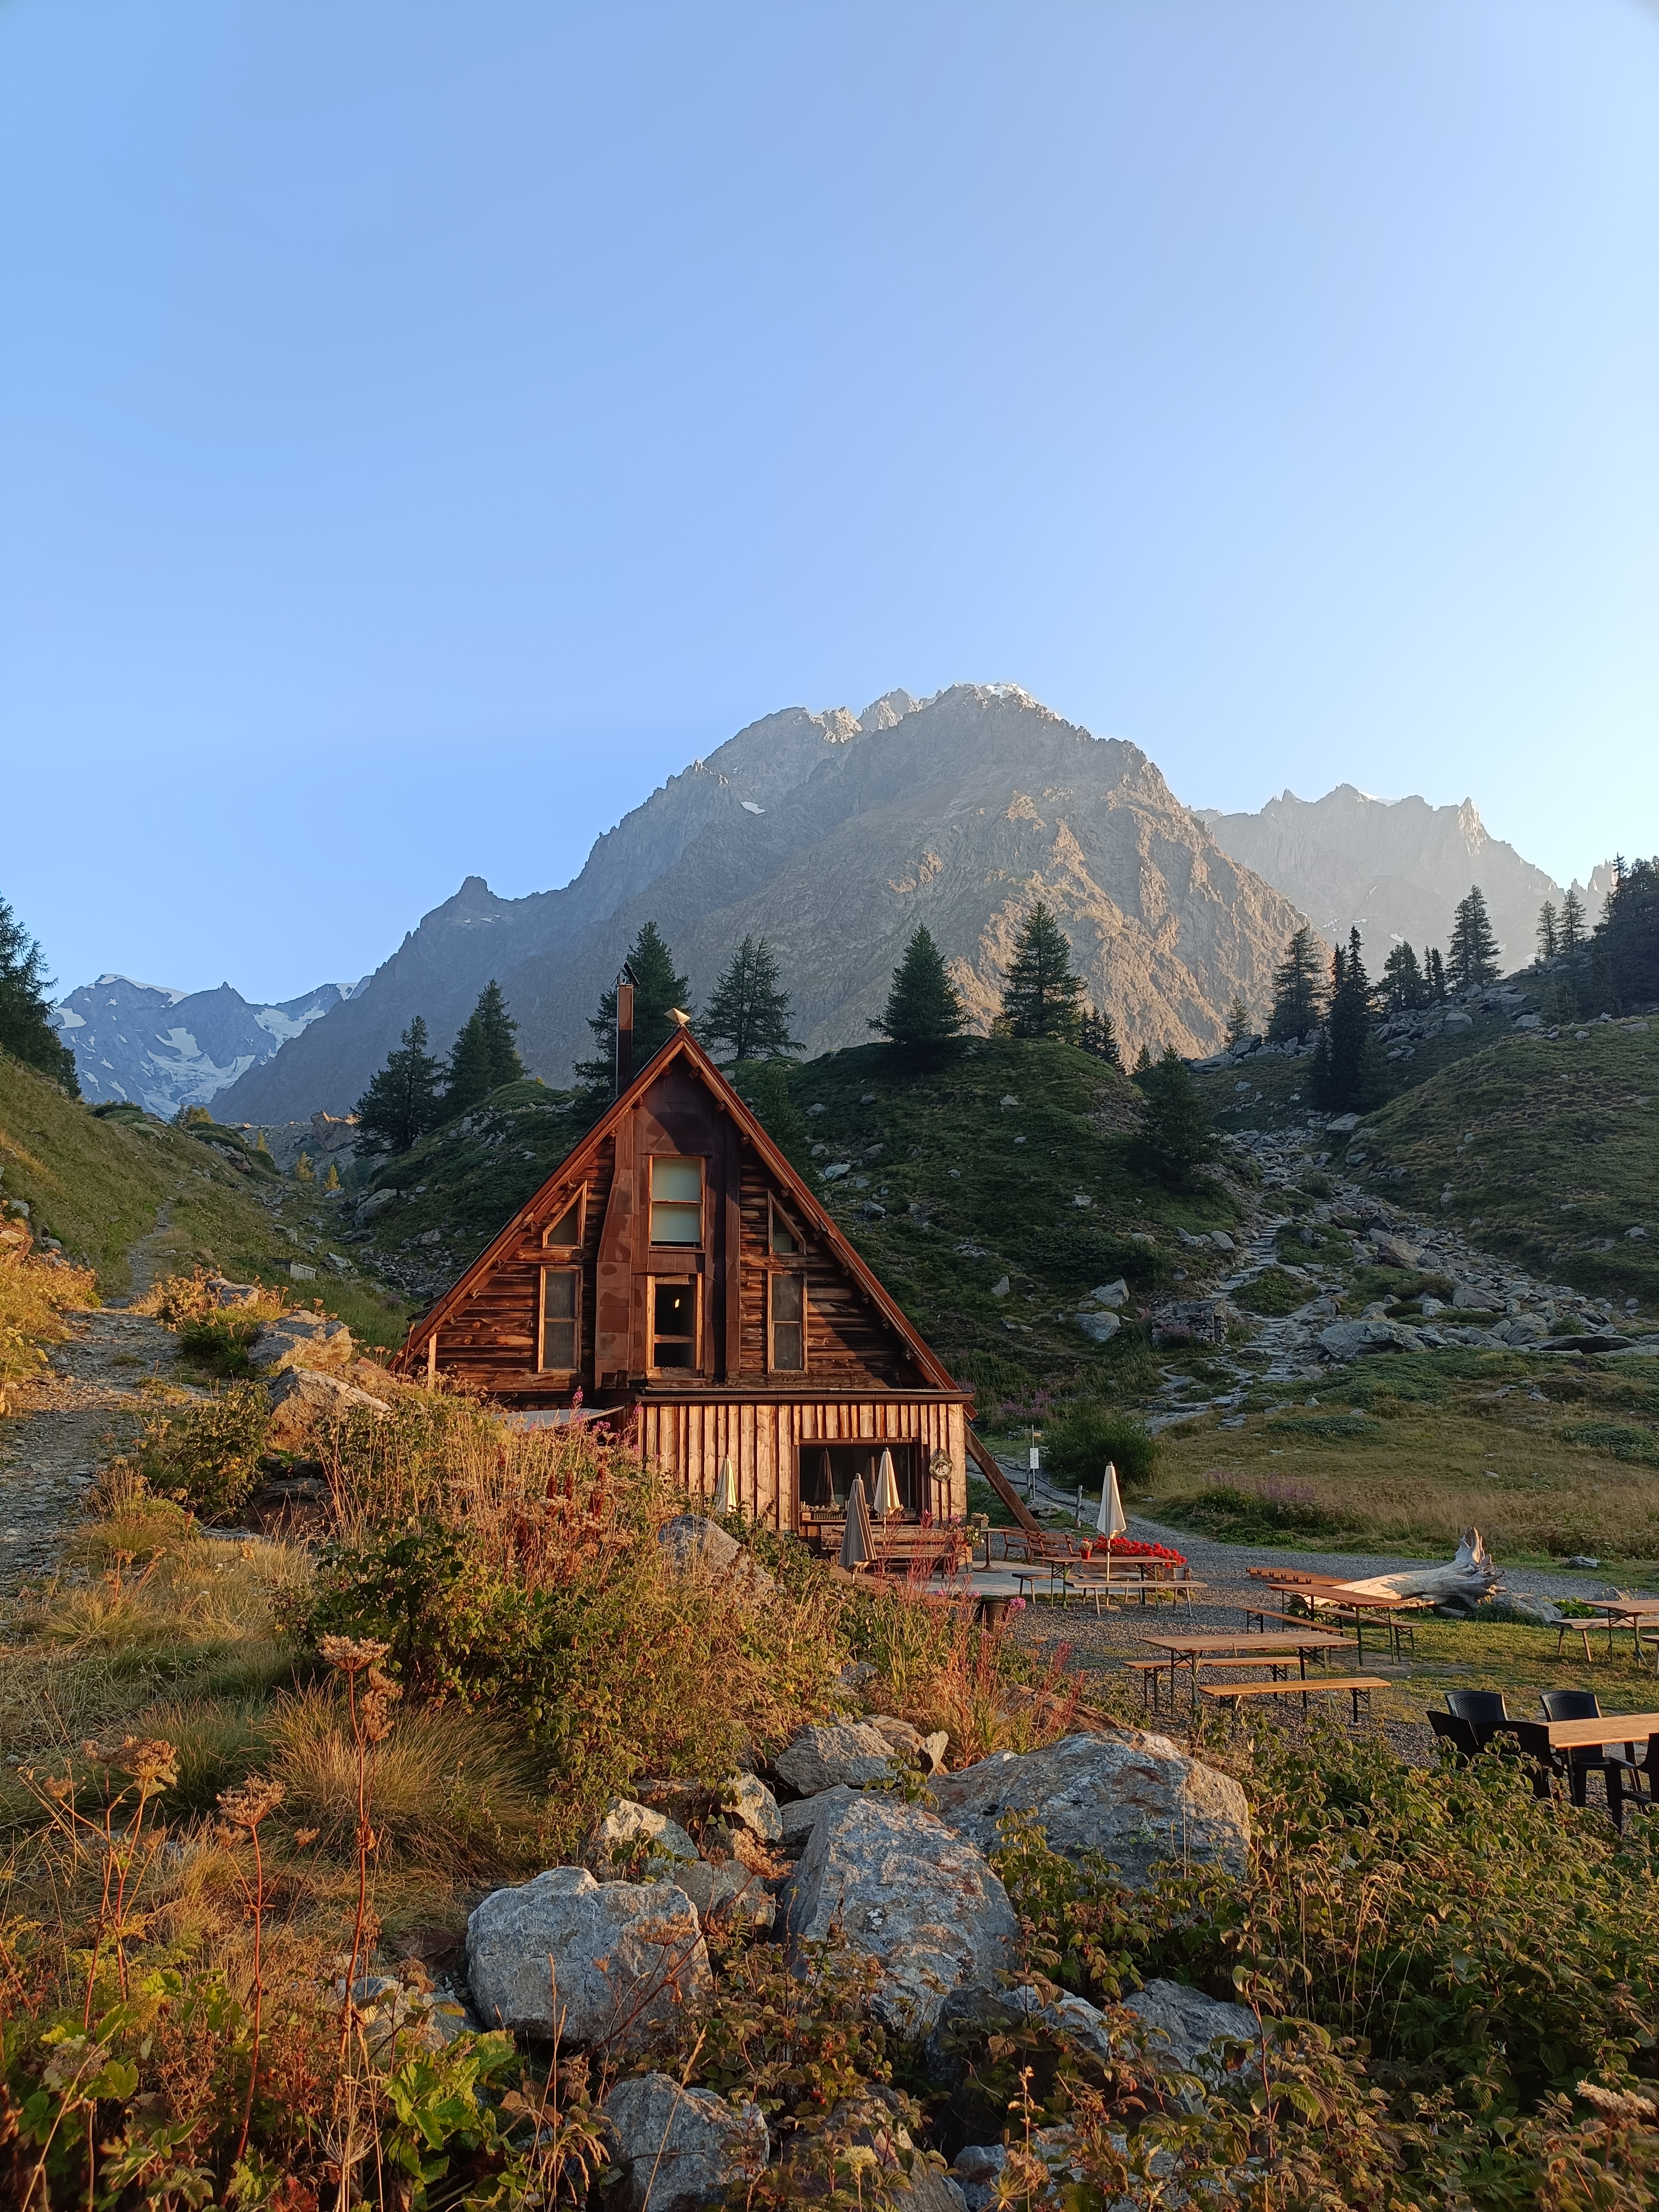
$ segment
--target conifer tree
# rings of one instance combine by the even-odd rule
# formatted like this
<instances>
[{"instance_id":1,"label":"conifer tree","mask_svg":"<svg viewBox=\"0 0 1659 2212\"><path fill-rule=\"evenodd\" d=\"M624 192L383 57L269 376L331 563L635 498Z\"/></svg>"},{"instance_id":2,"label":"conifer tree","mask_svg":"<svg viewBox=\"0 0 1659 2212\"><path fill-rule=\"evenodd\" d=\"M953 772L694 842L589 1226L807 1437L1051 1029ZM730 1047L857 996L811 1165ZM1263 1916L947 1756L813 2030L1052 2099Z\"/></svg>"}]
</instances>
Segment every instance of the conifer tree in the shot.
<instances>
[{"instance_id":1,"label":"conifer tree","mask_svg":"<svg viewBox=\"0 0 1659 2212\"><path fill-rule=\"evenodd\" d=\"M1614 878L1592 943L1596 957L1594 980L1607 1011L1620 1011L1659 1000L1659 855L1626 864L1621 855L1614 860Z\"/></svg>"},{"instance_id":2,"label":"conifer tree","mask_svg":"<svg viewBox=\"0 0 1659 2212\"><path fill-rule=\"evenodd\" d=\"M1498 980L1498 949L1481 889L1476 884L1455 908L1447 968L1452 988L1459 990L1484 986Z\"/></svg>"},{"instance_id":3,"label":"conifer tree","mask_svg":"<svg viewBox=\"0 0 1659 2212\"><path fill-rule=\"evenodd\" d=\"M1588 939L1583 905L1576 888L1569 888L1564 896L1559 927L1558 950L1562 955L1572 955L1581 951Z\"/></svg>"},{"instance_id":4,"label":"conifer tree","mask_svg":"<svg viewBox=\"0 0 1659 2212\"><path fill-rule=\"evenodd\" d=\"M1423 965L1431 1004L1443 1004L1448 997L1448 988L1443 958L1437 946L1426 949Z\"/></svg>"},{"instance_id":5,"label":"conifer tree","mask_svg":"<svg viewBox=\"0 0 1659 2212\"><path fill-rule=\"evenodd\" d=\"M1558 912L1553 902L1547 899L1540 906L1536 930L1538 963L1541 964L1556 957L1560 949Z\"/></svg>"},{"instance_id":6,"label":"conifer tree","mask_svg":"<svg viewBox=\"0 0 1659 2212\"><path fill-rule=\"evenodd\" d=\"M1321 1017L1320 951L1313 929L1305 924L1292 934L1274 977L1274 1000L1267 1030L1268 1042L1281 1042L1304 1036L1318 1026Z\"/></svg>"},{"instance_id":7,"label":"conifer tree","mask_svg":"<svg viewBox=\"0 0 1659 2212\"><path fill-rule=\"evenodd\" d=\"M1187 1065L1172 1046L1166 1048L1160 1061L1137 1073L1136 1080L1146 1098L1144 1119L1134 1141L1135 1156L1142 1168L1173 1189L1190 1188L1198 1179L1201 1167L1218 1154L1218 1140L1209 1109Z\"/></svg>"},{"instance_id":8,"label":"conifer tree","mask_svg":"<svg viewBox=\"0 0 1659 2212\"><path fill-rule=\"evenodd\" d=\"M1071 971L1072 945L1042 900L1033 907L1018 937L1005 983L1001 1008L996 1024L999 1033L1018 1038L1076 1042L1085 1011L1085 983Z\"/></svg>"},{"instance_id":9,"label":"conifer tree","mask_svg":"<svg viewBox=\"0 0 1659 2212\"><path fill-rule=\"evenodd\" d=\"M1384 963L1382 988L1384 1003L1390 1012L1414 1010L1427 1004L1430 990L1418 963L1414 949L1407 943L1401 943L1391 950Z\"/></svg>"},{"instance_id":10,"label":"conifer tree","mask_svg":"<svg viewBox=\"0 0 1659 2212\"><path fill-rule=\"evenodd\" d=\"M331 1161L324 1182L324 1189L330 1193L337 1192L341 1188L341 1181L337 1163Z\"/></svg>"},{"instance_id":11,"label":"conifer tree","mask_svg":"<svg viewBox=\"0 0 1659 2212\"><path fill-rule=\"evenodd\" d=\"M266 1130L262 1127L257 1133L254 1148L255 1152L269 1156L269 1149Z\"/></svg>"},{"instance_id":12,"label":"conifer tree","mask_svg":"<svg viewBox=\"0 0 1659 2212\"><path fill-rule=\"evenodd\" d=\"M1081 1049L1108 1062L1121 1071L1122 1064L1120 1046L1111 1018L1107 1012L1090 1006L1084 1013L1077 1041Z\"/></svg>"},{"instance_id":13,"label":"conifer tree","mask_svg":"<svg viewBox=\"0 0 1659 2212\"><path fill-rule=\"evenodd\" d=\"M0 897L0 1048L52 1079L72 1097L80 1097L73 1052L64 1043L52 1019L45 994L52 986L43 972L44 962L39 943L30 938L7 901Z\"/></svg>"},{"instance_id":14,"label":"conifer tree","mask_svg":"<svg viewBox=\"0 0 1659 2212\"><path fill-rule=\"evenodd\" d=\"M786 1056L802 1048L789 1035L790 998L780 987L780 964L767 940L747 934L717 980L703 1018L703 1030L711 1047L723 1043L728 1049L719 1057L741 1062Z\"/></svg>"},{"instance_id":15,"label":"conifer tree","mask_svg":"<svg viewBox=\"0 0 1659 2212\"><path fill-rule=\"evenodd\" d=\"M301 1151L296 1159L293 1173L295 1181L302 1186L310 1186L315 1180L313 1164L308 1154Z\"/></svg>"},{"instance_id":16,"label":"conifer tree","mask_svg":"<svg viewBox=\"0 0 1659 2212\"><path fill-rule=\"evenodd\" d=\"M869 1026L908 1054L921 1057L947 1047L965 1028L968 1015L937 945L925 925L919 925L909 940L901 963L894 971L887 1002L881 1017L870 1018Z\"/></svg>"},{"instance_id":17,"label":"conifer tree","mask_svg":"<svg viewBox=\"0 0 1659 2212\"><path fill-rule=\"evenodd\" d=\"M634 978L633 1069L636 1074L678 1026L672 1018L673 1009L690 1012L689 978L676 971L672 953L653 920L643 923L627 954L627 965ZM616 1056L617 987L613 983L601 996L597 1014L587 1020L597 1047L593 1059L576 1063L576 1072L594 1105L608 1104L614 1090Z\"/></svg>"},{"instance_id":18,"label":"conifer tree","mask_svg":"<svg viewBox=\"0 0 1659 2212\"><path fill-rule=\"evenodd\" d=\"M525 1072L515 1043L518 1024L508 1014L499 984L492 980L486 987L470 1017L456 1037L447 1064L447 1085L443 1103L445 1118L455 1118L506 1084L521 1079Z\"/></svg>"},{"instance_id":19,"label":"conifer tree","mask_svg":"<svg viewBox=\"0 0 1659 2212\"><path fill-rule=\"evenodd\" d=\"M1149 1047L1144 1041L1137 1055L1134 1070L1135 1076L1139 1077L1151 1070L1153 1064Z\"/></svg>"},{"instance_id":20,"label":"conifer tree","mask_svg":"<svg viewBox=\"0 0 1659 2212\"><path fill-rule=\"evenodd\" d=\"M1359 932L1352 928L1346 951L1340 947L1333 956L1331 1000L1326 1027L1316 1053L1310 1084L1316 1102L1328 1110L1340 1113L1364 1109L1376 1103L1382 1092L1384 1065L1372 1024L1372 993L1363 962Z\"/></svg>"},{"instance_id":21,"label":"conifer tree","mask_svg":"<svg viewBox=\"0 0 1659 2212\"><path fill-rule=\"evenodd\" d=\"M791 1093L786 1066L780 1056L754 1060L744 1070L741 1095L754 1112L769 1135L809 1182L817 1180L809 1150L809 1124Z\"/></svg>"},{"instance_id":22,"label":"conifer tree","mask_svg":"<svg viewBox=\"0 0 1659 2212\"><path fill-rule=\"evenodd\" d=\"M402 1035L399 1046L374 1076L354 1109L360 1125L360 1140L368 1151L404 1152L442 1117L438 1096L439 1061L427 1051L428 1032L424 1018L416 1015Z\"/></svg>"},{"instance_id":23,"label":"conifer tree","mask_svg":"<svg viewBox=\"0 0 1659 2212\"><path fill-rule=\"evenodd\" d=\"M1231 1049L1243 1042L1249 1030L1249 1012L1241 995L1236 995L1229 1008L1226 1018L1225 1040L1226 1047Z\"/></svg>"}]
</instances>

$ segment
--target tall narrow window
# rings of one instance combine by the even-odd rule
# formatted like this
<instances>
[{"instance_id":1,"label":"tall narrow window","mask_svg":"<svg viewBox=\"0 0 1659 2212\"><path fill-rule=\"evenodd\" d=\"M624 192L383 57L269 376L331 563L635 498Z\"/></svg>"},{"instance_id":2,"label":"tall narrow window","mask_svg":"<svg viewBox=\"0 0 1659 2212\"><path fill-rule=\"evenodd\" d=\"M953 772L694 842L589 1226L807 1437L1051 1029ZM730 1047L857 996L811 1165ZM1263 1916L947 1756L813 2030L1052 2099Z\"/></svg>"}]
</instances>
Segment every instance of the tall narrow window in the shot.
<instances>
[{"instance_id":1,"label":"tall narrow window","mask_svg":"<svg viewBox=\"0 0 1659 2212\"><path fill-rule=\"evenodd\" d=\"M697 1283L696 1278L677 1279L653 1278L651 1282L652 1365L654 1370L694 1370L696 1366Z\"/></svg>"},{"instance_id":2,"label":"tall narrow window","mask_svg":"<svg viewBox=\"0 0 1659 2212\"><path fill-rule=\"evenodd\" d=\"M805 1306L804 1276L776 1272L769 1276L769 1368L777 1372L800 1372L805 1366Z\"/></svg>"},{"instance_id":3,"label":"tall narrow window","mask_svg":"<svg viewBox=\"0 0 1659 2212\"><path fill-rule=\"evenodd\" d=\"M543 1270L542 1369L552 1372L574 1373L580 1365L580 1270L573 1267L550 1267Z\"/></svg>"},{"instance_id":4,"label":"tall narrow window","mask_svg":"<svg viewBox=\"0 0 1659 2212\"><path fill-rule=\"evenodd\" d=\"M770 1213L769 1246L773 1254L787 1255L794 1254L799 1249L796 1235L775 1206Z\"/></svg>"},{"instance_id":5,"label":"tall narrow window","mask_svg":"<svg viewBox=\"0 0 1659 2212\"><path fill-rule=\"evenodd\" d=\"M653 1158L650 1163L650 1240L653 1245L699 1246L702 1240L703 1162L696 1158Z\"/></svg>"}]
</instances>

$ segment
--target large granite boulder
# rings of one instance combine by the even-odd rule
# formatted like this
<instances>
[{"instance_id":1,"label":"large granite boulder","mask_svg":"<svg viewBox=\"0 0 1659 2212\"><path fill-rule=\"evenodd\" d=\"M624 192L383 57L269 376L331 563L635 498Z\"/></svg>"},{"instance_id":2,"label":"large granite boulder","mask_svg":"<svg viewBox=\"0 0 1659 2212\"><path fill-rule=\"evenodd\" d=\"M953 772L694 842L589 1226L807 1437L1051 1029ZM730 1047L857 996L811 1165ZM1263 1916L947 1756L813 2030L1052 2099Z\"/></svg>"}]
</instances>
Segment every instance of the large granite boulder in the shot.
<instances>
[{"instance_id":1,"label":"large granite boulder","mask_svg":"<svg viewBox=\"0 0 1659 2212\"><path fill-rule=\"evenodd\" d=\"M736 1821L762 1842L773 1843L781 1839L784 1832L779 1807L772 1793L757 1775L739 1771L728 1777L720 1786L720 1808L729 1820Z\"/></svg>"},{"instance_id":2,"label":"large granite boulder","mask_svg":"<svg viewBox=\"0 0 1659 2212\"><path fill-rule=\"evenodd\" d=\"M760 2110L752 2103L735 2107L712 2092L682 2087L663 2073L655 2072L617 2083L602 2106L624 2177L621 2200L629 2212L690 2212L743 2195L764 2170L769 2149L769 2136Z\"/></svg>"},{"instance_id":3,"label":"large granite boulder","mask_svg":"<svg viewBox=\"0 0 1659 2212\"><path fill-rule=\"evenodd\" d=\"M281 1368L276 1374L267 1390L271 1411L265 1443L271 1451L303 1450L314 1440L317 1427L358 1411L377 1419L383 1417L386 1408L379 1400L334 1374L298 1365Z\"/></svg>"},{"instance_id":4,"label":"large granite boulder","mask_svg":"<svg viewBox=\"0 0 1659 2212\"><path fill-rule=\"evenodd\" d=\"M1249 1810L1243 1791L1234 1779L1185 1755L1170 1738L1127 1729L1117 1735L1078 1735L1027 1755L1000 1753L931 1784L939 1818L987 1852L997 1846L1000 1820L1009 1813L1029 1815L1042 1830L1052 1850L1074 1861L1097 1850L1117 1867L1127 1886L1139 1889L1162 1863L1217 1867L1236 1876L1245 1871L1250 1837Z\"/></svg>"},{"instance_id":5,"label":"large granite boulder","mask_svg":"<svg viewBox=\"0 0 1659 2212\"><path fill-rule=\"evenodd\" d=\"M896 1756L894 1745L872 1723L846 1721L807 1726L775 1760L775 1770L781 1779L800 1796L811 1796L841 1784L854 1789L894 1781Z\"/></svg>"},{"instance_id":6,"label":"large granite boulder","mask_svg":"<svg viewBox=\"0 0 1659 2212\"><path fill-rule=\"evenodd\" d=\"M634 1801L617 1797L611 1801L587 1840L583 1855L585 1863L603 1882L619 1879L677 1879L679 1863L697 1860L697 1844L685 1830L663 1813Z\"/></svg>"},{"instance_id":7,"label":"large granite boulder","mask_svg":"<svg viewBox=\"0 0 1659 2212\"><path fill-rule=\"evenodd\" d=\"M261 1328L246 1354L255 1373L270 1375L289 1365L329 1370L343 1367L352 1362L355 1349L352 1336L345 1325L320 1314L295 1312Z\"/></svg>"},{"instance_id":8,"label":"large granite boulder","mask_svg":"<svg viewBox=\"0 0 1659 2212\"><path fill-rule=\"evenodd\" d=\"M1190 1986L1155 1979L1126 1999L1124 2005L1146 2025L1146 2052L1159 2071L1189 2075L1212 2088L1225 2076L1224 2045L1242 2045L1251 2051L1259 2048L1260 2032L1255 2014L1239 2004L1214 2000ZM1201 2108L1203 2097L1200 2091L1190 2088L1179 2093L1179 2100L1189 2111Z\"/></svg>"},{"instance_id":9,"label":"large granite boulder","mask_svg":"<svg viewBox=\"0 0 1659 2212\"><path fill-rule=\"evenodd\" d=\"M688 2002L701 2001L713 1986L708 1960L696 1909L683 1891L670 1882L600 1884L582 1867L549 1869L522 1887L501 1889L486 1897L469 1918L466 1943L469 1981L477 2010L485 2024L550 2039L557 2028L570 2046L628 2048Z\"/></svg>"},{"instance_id":10,"label":"large granite boulder","mask_svg":"<svg viewBox=\"0 0 1659 2212\"><path fill-rule=\"evenodd\" d=\"M754 1593L772 1590L775 1580L718 1522L703 1516L688 1513L674 1516L659 1529L658 1541L662 1550L682 1572L701 1571L717 1582L729 1581Z\"/></svg>"},{"instance_id":11,"label":"large granite boulder","mask_svg":"<svg viewBox=\"0 0 1659 2212\"><path fill-rule=\"evenodd\" d=\"M980 1850L924 1808L884 1797L854 1797L817 1822L782 1897L792 1954L799 1959L805 1944L827 1940L838 1923L853 1950L878 1961L882 1970L872 2007L885 2023L910 2036L927 2033L950 1991L968 1984L990 1984L1011 1966L1018 1923L1005 1891Z\"/></svg>"},{"instance_id":12,"label":"large granite boulder","mask_svg":"<svg viewBox=\"0 0 1659 2212\"><path fill-rule=\"evenodd\" d=\"M782 1837L786 1845L798 1845L805 1840L826 1812L851 1801L857 1794L843 1783L830 1789L787 1803L779 1808Z\"/></svg>"},{"instance_id":13,"label":"large granite boulder","mask_svg":"<svg viewBox=\"0 0 1659 2212\"><path fill-rule=\"evenodd\" d=\"M1319 1341L1322 1350L1333 1359L1344 1362L1370 1354L1423 1349L1423 1340L1419 1332L1407 1325L1379 1317L1335 1322L1321 1332Z\"/></svg>"},{"instance_id":14,"label":"large granite boulder","mask_svg":"<svg viewBox=\"0 0 1659 2212\"><path fill-rule=\"evenodd\" d=\"M701 1922L706 1925L713 1917L757 1932L771 1929L775 1917L775 1903L760 1875L736 1858L714 1863L701 1860L677 1868L672 1878L696 1905Z\"/></svg>"}]
</instances>

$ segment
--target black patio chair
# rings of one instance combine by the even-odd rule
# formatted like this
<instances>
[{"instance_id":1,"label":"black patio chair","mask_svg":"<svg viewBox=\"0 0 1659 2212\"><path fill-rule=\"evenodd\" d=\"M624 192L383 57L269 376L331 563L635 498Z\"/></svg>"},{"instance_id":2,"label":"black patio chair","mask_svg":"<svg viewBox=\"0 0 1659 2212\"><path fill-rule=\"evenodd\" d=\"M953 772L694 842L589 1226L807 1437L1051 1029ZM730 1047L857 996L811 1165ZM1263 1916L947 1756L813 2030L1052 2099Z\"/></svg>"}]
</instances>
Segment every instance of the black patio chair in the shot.
<instances>
[{"instance_id":1,"label":"black patio chair","mask_svg":"<svg viewBox=\"0 0 1659 2212\"><path fill-rule=\"evenodd\" d=\"M1572 1803L1581 1807L1587 1805L1587 1783L1590 1772L1601 1773L1608 1808L1616 1825L1621 1827L1626 1796L1639 1796L1639 1783L1635 1779L1637 1761L1605 1744L1569 1747L1565 1753L1565 1768ZM1573 1689L1544 1692L1540 1698L1547 1721L1601 1719L1599 1699L1595 1692ZM1632 1778L1632 1788L1626 1790L1626 1776Z\"/></svg>"},{"instance_id":2,"label":"black patio chair","mask_svg":"<svg viewBox=\"0 0 1659 2212\"><path fill-rule=\"evenodd\" d=\"M1445 1692L1448 1712L1462 1720L1478 1723L1505 1722L1509 1717L1503 1692L1474 1689L1451 1689Z\"/></svg>"},{"instance_id":3,"label":"black patio chair","mask_svg":"<svg viewBox=\"0 0 1659 2212\"><path fill-rule=\"evenodd\" d=\"M1473 1723L1452 1713L1430 1711L1426 1717L1431 1730L1437 1739L1451 1745L1460 1764L1467 1764L1480 1753L1482 1747L1479 1736Z\"/></svg>"}]
</instances>

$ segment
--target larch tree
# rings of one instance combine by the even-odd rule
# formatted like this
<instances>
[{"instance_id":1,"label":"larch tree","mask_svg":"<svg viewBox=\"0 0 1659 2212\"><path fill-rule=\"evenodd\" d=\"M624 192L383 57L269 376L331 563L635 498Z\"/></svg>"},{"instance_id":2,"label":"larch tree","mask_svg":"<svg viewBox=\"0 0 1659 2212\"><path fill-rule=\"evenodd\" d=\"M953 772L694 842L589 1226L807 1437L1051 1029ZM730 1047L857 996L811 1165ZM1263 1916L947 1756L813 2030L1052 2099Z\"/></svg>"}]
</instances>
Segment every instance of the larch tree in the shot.
<instances>
[{"instance_id":1,"label":"larch tree","mask_svg":"<svg viewBox=\"0 0 1659 2212\"><path fill-rule=\"evenodd\" d=\"M967 1014L959 994L951 980L940 951L925 925L919 925L909 940L900 965L893 971L888 999L881 1016L870 1019L869 1026L908 1055L921 1056L946 1048L966 1028Z\"/></svg>"},{"instance_id":2,"label":"larch tree","mask_svg":"<svg viewBox=\"0 0 1659 2212\"><path fill-rule=\"evenodd\" d=\"M716 981L701 1024L711 1047L720 1044L727 1048L716 1057L742 1062L786 1057L802 1048L789 1035L791 1000L781 988L779 962L765 938L746 935Z\"/></svg>"},{"instance_id":3,"label":"larch tree","mask_svg":"<svg viewBox=\"0 0 1659 2212\"><path fill-rule=\"evenodd\" d=\"M525 1069L516 1047L517 1024L508 1013L499 983L492 980L486 987L470 1017L458 1034L449 1056L443 1108L447 1119L463 1114L506 1084L522 1079Z\"/></svg>"},{"instance_id":4,"label":"larch tree","mask_svg":"<svg viewBox=\"0 0 1659 2212\"><path fill-rule=\"evenodd\" d=\"M1455 908L1448 960L1448 972L1452 988L1459 990L1484 986L1497 981L1498 949L1481 889L1476 884Z\"/></svg>"},{"instance_id":5,"label":"larch tree","mask_svg":"<svg viewBox=\"0 0 1659 2212\"><path fill-rule=\"evenodd\" d=\"M8 902L0 897L0 1048L56 1082L73 1097L80 1095L73 1052L64 1044L53 1022L46 994L50 988L39 942L32 939Z\"/></svg>"},{"instance_id":6,"label":"larch tree","mask_svg":"<svg viewBox=\"0 0 1659 2212\"><path fill-rule=\"evenodd\" d=\"M1076 1042L1085 1011L1085 984L1072 970L1072 945L1043 901L1036 902L1018 937L1005 982L1001 1007L995 1026L1000 1033L1013 1037Z\"/></svg>"},{"instance_id":7,"label":"larch tree","mask_svg":"<svg viewBox=\"0 0 1659 2212\"><path fill-rule=\"evenodd\" d=\"M1303 1036L1318 1026L1322 1017L1321 969L1322 950L1311 927L1304 925L1292 934L1274 976L1274 998L1267 1030L1268 1042L1279 1042Z\"/></svg>"},{"instance_id":8,"label":"larch tree","mask_svg":"<svg viewBox=\"0 0 1659 2212\"><path fill-rule=\"evenodd\" d=\"M444 1116L438 1090L441 1063L427 1049L428 1039L425 1019L417 1014L402 1034L399 1047L392 1051L353 1109L360 1125L360 1141L369 1152L404 1152Z\"/></svg>"},{"instance_id":9,"label":"larch tree","mask_svg":"<svg viewBox=\"0 0 1659 2212\"><path fill-rule=\"evenodd\" d=\"M634 980L633 1067L635 1073L678 1027L673 1018L675 1010L690 1012L688 978L675 969L673 956L653 920L641 925L625 961ZM615 1082L617 991L614 983L601 996L597 1014L587 1020L596 1047L593 1059L576 1063L576 1072L592 1103L602 1109L613 1096Z\"/></svg>"}]
</instances>

